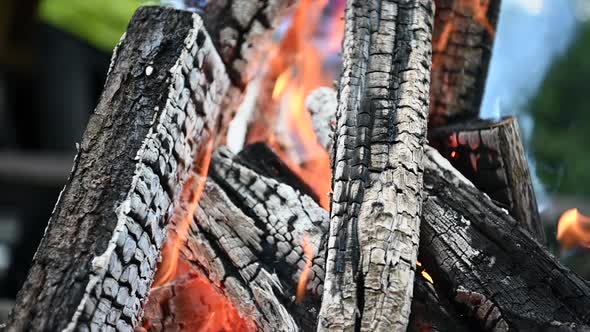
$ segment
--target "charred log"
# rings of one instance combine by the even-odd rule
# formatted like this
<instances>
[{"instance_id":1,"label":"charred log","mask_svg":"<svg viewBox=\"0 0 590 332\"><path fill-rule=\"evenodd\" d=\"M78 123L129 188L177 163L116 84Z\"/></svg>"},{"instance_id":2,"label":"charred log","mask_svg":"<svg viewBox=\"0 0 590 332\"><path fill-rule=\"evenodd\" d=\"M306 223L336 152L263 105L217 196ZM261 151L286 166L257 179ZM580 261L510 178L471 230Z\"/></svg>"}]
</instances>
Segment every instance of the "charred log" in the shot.
<instances>
[{"instance_id":1,"label":"charred log","mask_svg":"<svg viewBox=\"0 0 590 332\"><path fill-rule=\"evenodd\" d=\"M498 20L501 0L436 0L436 13L434 21L434 27L431 86L430 91L430 104L429 127L433 128L446 124L457 118L477 118L479 112L493 46L495 35L496 24Z\"/></svg>"},{"instance_id":2,"label":"charred log","mask_svg":"<svg viewBox=\"0 0 590 332\"><path fill-rule=\"evenodd\" d=\"M196 269L214 285L220 285L219 292L224 294L244 315L252 319L257 328L264 331L278 331L315 330L324 274L324 249L326 242L328 213L309 197L286 185L262 175L234 161L228 151L222 149L213 156L209 179L195 215L189 236L182 251L183 259L187 264ZM305 294L298 294L298 284L302 273L306 274L307 282L303 285ZM310 247L314 257L306 257L303 248L304 240ZM147 321L166 321L166 313L157 318L146 316ZM309 258L313 259L313 265L305 272L305 266ZM147 310L152 311L160 304L152 303ZM156 325L152 323L148 326L155 330L164 324ZM236 160L245 160L242 155Z\"/></svg>"},{"instance_id":3,"label":"charred log","mask_svg":"<svg viewBox=\"0 0 590 332\"><path fill-rule=\"evenodd\" d=\"M224 103L221 130L219 137L219 142L224 143L228 125L235 116L243 91L257 69L255 62L261 60L261 53L270 46L267 41L270 34L277 26L280 18L284 17L289 8L296 0L275 0L271 1L259 0L231 0L227 1L206 1L203 7L196 9L202 13L205 26L211 37L225 64L230 78L235 89L231 89Z\"/></svg>"},{"instance_id":4,"label":"charred log","mask_svg":"<svg viewBox=\"0 0 590 332\"><path fill-rule=\"evenodd\" d=\"M7 331L66 331L96 329L131 331L136 324L150 287L165 234L166 222L179 193L179 189L190 170L196 150L211 137L219 115L219 103L230 83L223 65L197 14L156 7L146 7L138 10L131 22L128 31L115 52L104 91L88 125L70 176L54 210L44 237L38 249L26 282L18 295L16 305L7 324Z\"/></svg>"},{"instance_id":5,"label":"charred log","mask_svg":"<svg viewBox=\"0 0 590 332\"><path fill-rule=\"evenodd\" d=\"M479 191L434 150L429 150L425 163L425 183L426 196L423 203L423 214L420 245L422 263L434 278L436 288L444 294L455 299L485 331L512 329L526 331L551 329L557 326L574 330L590 324L590 284L563 266L553 257L516 221L504 210L496 206L489 197Z\"/></svg>"},{"instance_id":6,"label":"charred log","mask_svg":"<svg viewBox=\"0 0 590 332\"><path fill-rule=\"evenodd\" d=\"M270 146L264 143L255 143L245 147L235 158L236 162L249 168L261 175L271 178L288 185L306 195L310 197L315 201L319 201L319 199L309 186L296 174L291 170L273 150Z\"/></svg>"},{"instance_id":7,"label":"charred log","mask_svg":"<svg viewBox=\"0 0 590 332\"><path fill-rule=\"evenodd\" d=\"M458 170L472 182L476 187L489 195L498 205L507 209L511 215L541 243L545 243L544 230L539 215L531 178L517 120L513 116L496 123L483 120L443 127L434 130L429 133L429 141Z\"/></svg>"},{"instance_id":8,"label":"charred log","mask_svg":"<svg viewBox=\"0 0 590 332\"><path fill-rule=\"evenodd\" d=\"M430 70L433 3L428 0L400 0L373 2L349 0L345 14L346 23L343 47L343 68L340 80L333 160L333 194L326 269L325 290L319 317L318 330L406 330L409 316L418 244L422 181L422 154L426 131Z\"/></svg>"},{"instance_id":9,"label":"charred log","mask_svg":"<svg viewBox=\"0 0 590 332\"><path fill-rule=\"evenodd\" d=\"M437 331L443 331L464 332L476 330L478 326L471 326L470 322L466 321L464 314L455 307L453 302L443 294L439 294L432 284L418 275L416 275L414 283L413 296L410 318L408 328L408 332Z\"/></svg>"},{"instance_id":10,"label":"charred log","mask_svg":"<svg viewBox=\"0 0 590 332\"><path fill-rule=\"evenodd\" d=\"M504 211L496 207L492 201L474 187L434 150L428 147L425 168L426 197L424 201L421 231L420 259L434 279L434 286L417 274L414 281L412 309L408 327L410 331L431 330L440 331L501 330L508 327L520 330L559 329L569 331L583 328L589 318L584 309L588 307L590 287L587 283L562 266ZM327 213L308 197L302 196L290 187L263 176L244 166L226 152L215 154L212 166L213 171L192 227L191 236L183 252L188 263L199 268L213 284L221 285L222 291L245 314L254 317L258 328L283 330L294 326L305 331L313 330L322 290ZM295 286L304 270L304 260L301 247L303 233L311 234L310 240L314 248L314 258L305 298L300 305L295 302ZM250 264L257 267L260 275L272 275L272 294L262 300L251 295L265 283L252 281ZM261 311L272 302L285 316L269 316ZM542 314L550 311L554 312L553 316ZM253 157L246 154L239 159ZM282 320L269 321L269 317Z\"/></svg>"}]
</instances>

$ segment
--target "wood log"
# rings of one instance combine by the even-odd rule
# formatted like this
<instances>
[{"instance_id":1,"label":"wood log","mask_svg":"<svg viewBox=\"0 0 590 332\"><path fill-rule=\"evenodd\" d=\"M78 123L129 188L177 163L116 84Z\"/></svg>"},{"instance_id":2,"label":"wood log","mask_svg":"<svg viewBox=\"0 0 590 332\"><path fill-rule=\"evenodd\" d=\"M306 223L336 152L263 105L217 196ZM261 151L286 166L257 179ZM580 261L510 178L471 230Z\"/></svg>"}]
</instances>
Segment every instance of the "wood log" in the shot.
<instances>
[{"instance_id":1,"label":"wood log","mask_svg":"<svg viewBox=\"0 0 590 332\"><path fill-rule=\"evenodd\" d=\"M247 317L252 320L258 329L264 331L280 331L315 330L324 274L324 257L327 234L328 213L309 197L300 193L291 187L259 174L239 163L225 149L220 149L213 157L209 178L195 214L190 234L183 248L183 260L201 272L222 293ZM165 316L171 314L160 313L153 309L163 304L156 301L145 309L153 316L146 316L148 329L157 331L159 327L172 327L153 323L166 321ZM306 258L302 247L305 240L313 253L313 265L305 272ZM297 301L298 282L304 272L308 282L303 285L306 294Z\"/></svg>"},{"instance_id":2,"label":"wood log","mask_svg":"<svg viewBox=\"0 0 590 332\"><path fill-rule=\"evenodd\" d=\"M425 137L429 89L433 3L429 0L394 0L374 2L370 1L350 0L347 4L345 15L346 24L343 46L343 67L339 85L339 98L333 157L333 193L324 292L318 326L319 331L333 330L352 331L358 329L376 331L401 331L406 329L409 316L419 233L422 179L422 150Z\"/></svg>"},{"instance_id":3,"label":"wood log","mask_svg":"<svg viewBox=\"0 0 590 332\"><path fill-rule=\"evenodd\" d=\"M287 10L294 4L296 0L275 0L271 1L261 0L229 0L227 1L206 1L204 6L197 8L201 13L204 23L227 68L231 80L237 87L244 88L257 68L251 65L260 59L260 54L268 50L269 44L264 42L270 33L275 30L281 19L287 14Z\"/></svg>"},{"instance_id":4,"label":"wood log","mask_svg":"<svg viewBox=\"0 0 590 332\"><path fill-rule=\"evenodd\" d=\"M289 9L294 4L296 0L227 0L225 1L200 1L205 5L195 8L201 13L205 26L222 58L225 64L234 89L231 89L224 101L221 130L217 139L223 144L227 133L227 128L237 112L239 105L242 100L241 96L247 84L253 78L254 74L260 67L259 63L270 46L270 34L277 28L281 18L285 17Z\"/></svg>"},{"instance_id":5,"label":"wood log","mask_svg":"<svg viewBox=\"0 0 590 332\"><path fill-rule=\"evenodd\" d=\"M507 209L511 215L541 243L545 243L544 229L539 214L531 178L518 123L515 117L508 117L499 122L481 121L465 122L438 128L429 132L429 142L458 170L472 182L476 187L489 195L498 205Z\"/></svg>"},{"instance_id":6,"label":"wood log","mask_svg":"<svg viewBox=\"0 0 590 332\"><path fill-rule=\"evenodd\" d=\"M475 188L432 148L427 148L425 171L426 194L422 217L420 259L434 280L433 286L417 274L414 283L414 295L408 329L412 331L432 330L443 331L501 330L506 327L522 330L552 329L565 331L582 330L590 318L584 308L588 307L590 288L586 282L561 265L504 211L497 207L486 195ZM290 187L255 172L239 163L237 158L224 153L215 155L211 166L213 171L191 229L191 235L183 250L186 261L200 269L245 316L253 317L259 329L283 330L294 327L306 331L313 331L322 290L327 213L308 197L304 198ZM298 245L302 242L303 232L310 234L314 249L314 259L304 301L297 306L294 288L304 270L302 250ZM264 288L261 279L252 283L251 266L243 261L251 262L265 276L269 270L275 287L263 300L252 295ZM281 315L270 316L262 311L266 308L280 308ZM241 155L240 160L257 156ZM543 314L552 310L554 314L550 316Z\"/></svg>"},{"instance_id":7,"label":"wood log","mask_svg":"<svg viewBox=\"0 0 590 332\"><path fill-rule=\"evenodd\" d=\"M138 10L131 21L128 31L115 51L103 94L86 130L70 176L54 209L43 239L36 253L27 280L18 295L16 305L6 327L7 331L36 331L111 330L132 331L138 320L152 282L168 218L178 197L181 185L191 169L196 150L210 140L219 116L219 104L230 84L224 66L198 16L189 12L153 7L145 7Z\"/></svg>"},{"instance_id":8,"label":"wood log","mask_svg":"<svg viewBox=\"0 0 590 332\"><path fill-rule=\"evenodd\" d=\"M478 190L433 149L426 152L424 183L426 194L423 204L423 213L420 244L420 257L425 267L434 278L436 288L454 299L487 331L505 331L510 330L535 331L551 329L574 330L590 329L590 284L563 266L504 210L496 206L489 197Z\"/></svg>"},{"instance_id":9,"label":"wood log","mask_svg":"<svg viewBox=\"0 0 590 332\"><path fill-rule=\"evenodd\" d=\"M501 0L436 0L436 13L434 23L433 52L430 100L429 128L432 128L451 123L455 118L477 118L479 112L495 37L495 32L500 10Z\"/></svg>"}]
</instances>

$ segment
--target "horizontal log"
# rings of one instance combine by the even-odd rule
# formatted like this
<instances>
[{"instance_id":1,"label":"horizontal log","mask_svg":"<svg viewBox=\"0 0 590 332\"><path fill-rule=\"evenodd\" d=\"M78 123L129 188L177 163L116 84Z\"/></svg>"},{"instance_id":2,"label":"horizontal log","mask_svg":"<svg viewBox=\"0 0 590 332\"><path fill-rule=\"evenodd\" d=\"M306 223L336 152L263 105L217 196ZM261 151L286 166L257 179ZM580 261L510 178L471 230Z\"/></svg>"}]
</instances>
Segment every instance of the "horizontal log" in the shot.
<instances>
[{"instance_id":1,"label":"horizontal log","mask_svg":"<svg viewBox=\"0 0 590 332\"><path fill-rule=\"evenodd\" d=\"M564 331L581 330L588 324L588 314L584 309L588 307L590 289L589 284L560 264L511 217L477 189L432 148L427 148L425 171L425 195L421 228L420 260L434 280L434 287L417 275L414 284L414 294L409 330L416 331L425 328L439 331L502 330L507 327L522 330L530 330L558 328ZM222 289L229 289L222 276L229 274L236 277L231 285L242 285L236 289L256 289L247 270L240 272L243 266L250 266L235 257L248 257L247 261L262 265L260 271L275 271L277 289L273 293L300 330L313 330L314 325L296 320L314 321L322 291L322 259L325 254L321 240L314 240L314 258L312 269L315 273L307 286L308 292L302 306L304 311L297 311L294 289L304 268L302 249L290 244L285 233L270 230L280 223L297 243L302 243L302 230L319 238L326 232L327 214L312 199L284 195L297 192L269 178L262 176L238 163L227 152L221 160L217 154L212 163L213 175L203 197L203 201L192 227L193 237L198 245L187 243L187 257L204 271L216 271L209 276L215 284L220 283ZM265 317L252 315L257 305L271 302L272 296L261 301L254 300L242 290L223 293L248 317ZM302 210L317 211L317 221L294 216L290 213ZM224 236L235 239L240 242L224 241ZM268 328L263 318L257 325ZM286 241L282 250L275 244ZM287 319L280 327L290 326ZM223 166L215 166L222 160Z\"/></svg>"},{"instance_id":2,"label":"horizontal log","mask_svg":"<svg viewBox=\"0 0 590 332\"><path fill-rule=\"evenodd\" d=\"M573 330L590 325L590 284L562 265L503 209L496 206L489 197L478 190L439 154L432 149L426 154L425 169L425 193L420 245L420 257L425 267L434 278L436 289L454 299L486 330L506 330L510 329L526 331L551 329L556 326Z\"/></svg>"},{"instance_id":3,"label":"horizontal log","mask_svg":"<svg viewBox=\"0 0 590 332\"><path fill-rule=\"evenodd\" d=\"M17 298L16 305L6 327L6 331L39 331L108 330L132 331L138 320L152 282L168 218L179 195L182 183L191 170L194 156L199 147L209 140L219 117L219 104L230 83L223 64L203 26L201 19L194 13L159 7L143 7L138 10L131 21L127 33L116 49L102 96L85 132L70 176L53 212L44 237L35 256L27 279Z\"/></svg>"}]
</instances>

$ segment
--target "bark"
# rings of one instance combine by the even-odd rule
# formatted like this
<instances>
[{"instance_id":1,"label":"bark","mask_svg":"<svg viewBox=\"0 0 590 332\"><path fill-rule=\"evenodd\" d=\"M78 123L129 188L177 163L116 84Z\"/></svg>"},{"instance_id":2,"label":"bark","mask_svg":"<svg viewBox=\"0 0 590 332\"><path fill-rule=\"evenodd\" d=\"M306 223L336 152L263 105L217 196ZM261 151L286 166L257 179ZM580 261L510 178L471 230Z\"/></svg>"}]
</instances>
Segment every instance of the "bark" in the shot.
<instances>
[{"instance_id":1,"label":"bark","mask_svg":"<svg viewBox=\"0 0 590 332\"><path fill-rule=\"evenodd\" d=\"M496 24L498 20L501 0L436 0L436 11L434 26L432 72L430 96L430 104L429 127L434 128L452 122L454 118L477 118L479 112L495 37Z\"/></svg>"},{"instance_id":2,"label":"bark","mask_svg":"<svg viewBox=\"0 0 590 332\"><path fill-rule=\"evenodd\" d=\"M522 330L582 330L589 319L587 312L590 288L587 283L562 266L507 214L473 186L432 148L428 148L425 176L426 193L421 226L423 237L420 249L420 259L434 280L434 286L417 274L414 281L414 295L408 330L413 331L430 330L441 331L501 330L506 327ZM245 167L241 162L257 155L247 154L233 158L225 151L216 153L212 162L212 172L193 222L190 237L183 250L185 260L204 274L246 316L254 318L257 327L263 330L287 330L294 327L306 331L314 329L323 289L323 272L328 216L315 202L288 186ZM304 260L300 246L304 235L308 234L314 255L306 296L301 304L296 305L294 288L304 269ZM169 308L163 311L165 317L173 311ZM260 292L268 296L261 298L254 295ZM550 310L554 316L545 315ZM488 249L493 258L487 257Z\"/></svg>"},{"instance_id":3,"label":"bark","mask_svg":"<svg viewBox=\"0 0 590 332\"><path fill-rule=\"evenodd\" d=\"M433 3L428 0L351 1L347 5L345 16L346 22L343 50L343 68L339 86L339 98L333 162L333 194L324 291L317 330L373 330L399 331L407 329L418 244L422 183L422 158L428 109Z\"/></svg>"},{"instance_id":4,"label":"bark","mask_svg":"<svg viewBox=\"0 0 590 332\"><path fill-rule=\"evenodd\" d=\"M263 61L264 57L270 46L270 34L277 28L281 18L285 16L289 8L294 4L295 0L228 0L224 1L205 1L203 7L197 9L201 12L206 27L225 64L233 86L224 103L219 141L223 144L229 124L237 112L241 99L242 92L260 67L259 63Z\"/></svg>"},{"instance_id":5,"label":"bark","mask_svg":"<svg viewBox=\"0 0 590 332\"><path fill-rule=\"evenodd\" d=\"M295 331L301 329L308 331L315 329L324 275L324 250L326 242L328 213L309 197L280 182L257 173L234 160L228 151L222 149L213 156L209 178L194 218L188 240L183 248L183 259L190 265L197 268L204 275L247 317L253 320L257 328L263 331ZM305 296L300 303L296 302L297 284L307 262L301 246L305 237L313 252L313 265L309 271ZM160 317L155 320L166 321ZM153 321L155 317L146 317Z\"/></svg>"},{"instance_id":6,"label":"bark","mask_svg":"<svg viewBox=\"0 0 590 332\"><path fill-rule=\"evenodd\" d=\"M590 284L564 267L552 256L504 210L496 206L489 197L479 191L434 150L429 150L425 163L424 183L426 194L423 205L423 215L420 245L422 263L434 278L436 289L455 299L484 330L511 330L533 331L552 329L573 330L584 330L590 322Z\"/></svg>"},{"instance_id":7,"label":"bark","mask_svg":"<svg viewBox=\"0 0 590 332\"><path fill-rule=\"evenodd\" d=\"M460 123L452 126L442 127L432 131L429 135L429 140L451 163L455 167L481 190L488 194L498 205L507 209L511 215L541 243L545 243L544 229L539 214L528 165L518 124L516 118L510 117L499 122L479 121L471 123Z\"/></svg>"},{"instance_id":8,"label":"bark","mask_svg":"<svg viewBox=\"0 0 590 332\"><path fill-rule=\"evenodd\" d=\"M138 10L130 23L128 31L115 52L103 94L86 130L70 176L54 209L43 239L33 260L32 266L6 327L7 331L65 331L94 329L131 331L137 322L152 281L168 218L177 199L182 183L190 171L196 149L210 138L219 117L219 103L230 83L222 62L196 14L157 7L145 7Z\"/></svg>"}]
</instances>

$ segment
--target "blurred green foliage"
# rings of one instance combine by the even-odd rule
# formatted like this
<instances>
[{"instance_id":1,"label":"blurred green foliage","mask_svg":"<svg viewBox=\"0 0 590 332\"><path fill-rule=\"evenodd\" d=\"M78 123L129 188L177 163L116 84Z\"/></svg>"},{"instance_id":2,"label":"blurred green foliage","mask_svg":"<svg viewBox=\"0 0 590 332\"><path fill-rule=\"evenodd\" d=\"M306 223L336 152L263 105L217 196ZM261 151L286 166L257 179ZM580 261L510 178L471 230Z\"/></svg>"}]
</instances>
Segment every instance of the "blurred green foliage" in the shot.
<instances>
[{"instance_id":1,"label":"blurred green foliage","mask_svg":"<svg viewBox=\"0 0 590 332\"><path fill-rule=\"evenodd\" d=\"M532 143L533 152L538 164L539 175L548 188L550 192L555 192L580 196L590 197L590 22L581 26L571 47L565 54L555 61L537 95L529 104L529 110L535 121Z\"/></svg>"}]
</instances>

